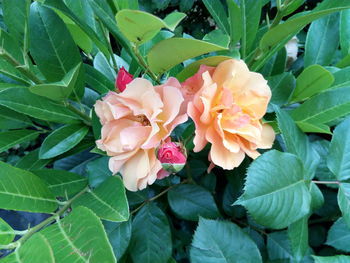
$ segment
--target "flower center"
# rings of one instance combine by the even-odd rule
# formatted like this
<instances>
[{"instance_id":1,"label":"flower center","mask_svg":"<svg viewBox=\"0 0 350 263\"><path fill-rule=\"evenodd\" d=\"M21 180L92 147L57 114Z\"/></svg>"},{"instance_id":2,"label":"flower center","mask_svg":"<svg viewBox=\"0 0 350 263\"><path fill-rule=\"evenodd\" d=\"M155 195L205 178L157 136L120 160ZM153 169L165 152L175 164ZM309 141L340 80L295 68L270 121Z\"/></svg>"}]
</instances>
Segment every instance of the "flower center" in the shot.
<instances>
[{"instance_id":1,"label":"flower center","mask_svg":"<svg viewBox=\"0 0 350 263\"><path fill-rule=\"evenodd\" d=\"M140 123L144 126L151 126L151 124L147 117L144 115L139 115L135 116L135 121L139 122Z\"/></svg>"}]
</instances>

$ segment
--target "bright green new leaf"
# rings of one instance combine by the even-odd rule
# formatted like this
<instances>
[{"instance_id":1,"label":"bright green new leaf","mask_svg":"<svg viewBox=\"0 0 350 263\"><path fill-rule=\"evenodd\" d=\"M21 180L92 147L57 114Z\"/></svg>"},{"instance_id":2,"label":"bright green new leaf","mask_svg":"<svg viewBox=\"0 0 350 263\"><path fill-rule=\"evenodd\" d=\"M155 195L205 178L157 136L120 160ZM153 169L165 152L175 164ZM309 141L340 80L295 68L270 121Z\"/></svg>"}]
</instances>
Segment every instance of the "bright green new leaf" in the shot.
<instances>
[{"instance_id":1,"label":"bright green new leaf","mask_svg":"<svg viewBox=\"0 0 350 263\"><path fill-rule=\"evenodd\" d=\"M64 170L46 169L41 169L39 170L32 170L31 172L47 183L48 187L55 196L64 197L68 197L72 195L77 193L82 190L87 186L87 178L74 173L69 172Z\"/></svg>"},{"instance_id":2,"label":"bright green new leaf","mask_svg":"<svg viewBox=\"0 0 350 263\"><path fill-rule=\"evenodd\" d=\"M96 188L86 193L78 198L73 204L74 207L79 206L83 206L87 207L93 211L96 215L103 219L116 222L120 222L127 221L129 217L129 209L128 204L125 193L125 189L122 181L119 176L111 176L107 179Z\"/></svg>"},{"instance_id":3,"label":"bright green new leaf","mask_svg":"<svg viewBox=\"0 0 350 263\"><path fill-rule=\"evenodd\" d=\"M175 11L166 16L166 17L163 19L164 23L168 26L166 27L172 31L174 31L177 26L186 16L186 14L185 13L177 12Z\"/></svg>"},{"instance_id":4,"label":"bright green new leaf","mask_svg":"<svg viewBox=\"0 0 350 263\"><path fill-rule=\"evenodd\" d=\"M275 150L271 150L261 156L252 163L248 169L246 181L243 194L235 204L239 204L244 206L252 216L257 223L275 229L279 229L284 228L306 215L310 212L310 207L311 197L304 178L304 169L302 163L295 155L279 152ZM279 181L274 179L279 177Z\"/></svg>"},{"instance_id":5,"label":"bright green new leaf","mask_svg":"<svg viewBox=\"0 0 350 263\"><path fill-rule=\"evenodd\" d=\"M173 188L168 192L168 198L169 204L172 210L179 218L192 221L198 221L198 217L201 216L207 218L216 218L219 216L219 212L213 197L209 191L199 186L195 185L183 184L185 185L180 185Z\"/></svg>"},{"instance_id":6,"label":"bright green new leaf","mask_svg":"<svg viewBox=\"0 0 350 263\"><path fill-rule=\"evenodd\" d=\"M6 163L0 162L0 181L2 182L0 185L0 208L4 209L34 212L49 213L53 212L58 206L56 201L53 195L45 183L40 180L37 176L27 171L16 168Z\"/></svg>"},{"instance_id":7,"label":"bright green new leaf","mask_svg":"<svg viewBox=\"0 0 350 263\"><path fill-rule=\"evenodd\" d=\"M185 68L179 73L178 73L176 77L180 82L184 81L188 78L192 76L199 70L201 64L202 65L212 66L216 66L220 63L228 59L231 59L231 57L225 56L209 56L211 57L204 58L196 61L192 63Z\"/></svg>"},{"instance_id":8,"label":"bright green new leaf","mask_svg":"<svg viewBox=\"0 0 350 263\"><path fill-rule=\"evenodd\" d=\"M299 121L296 121L296 123L303 132L318 133L332 134L330 130L330 127L324 124L316 123L311 123Z\"/></svg>"},{"instance_id":9,"label":"bright green new leaf","mask_svg":"<svg viewBox=\"0 0 350 263\"><path fill-rule=\"evenodd\" d=\"M230 26L229 24L227 15L225 10L224 7L220 1L203 0L203 2L209 12L215 21L217 25L225 34L229 35L230 33Z\"/></svg>"},{"instance_id":10,"label":"bright green new leaf","mask_svg":"<svg viewBox=\"0 0 350 263\"><path fill-rule=\"evenodd\" d=\"M306 0L294 0L292 1L288 1L288 2L287 6L286 3L282 3L285 5L283 9L283 13L285 17L286 16L292 13L300 7ZM285 2L287 2L286 0Z\"/></svg>"},{"instance_id":11,"label":"bright green new leaf","mask_svg":"<svg viewBox=\"0 0 350 263\"><path fill-rule=\"evenodd\" d=\"M350 241L350 228L346 223L343 218L339 218L331 227L329 230L327 238L326 244L333 247L338 250L350 253L350 248L348 245Z\"/></svg>"},{"instance_id":12,"label":"bright green new leaf","mask_svg":"<svg viewBox=\"0 0 350 263\"><path fill-rule=\"evenodd\" d=\"M339 186L338 197L337 195L338 204L343 216L343 218L347 225L350 227L350 184L348 183L341 183Z\"/></svg>"},{"instance_id":13,"label":"bright green new leaf","mask_svg":"<svg viewBox=\"0 0 350 263\"><path fill-rule=\"evenodd\" d=\"M61 127L53 132L48 136L44 140L40 149L39 156L40 159L47 159L55 157L71 149L79 143L85 136L90 129L86 126L78 124L73 124L71 125L66 125Z\"/></svg>"},{"instance_id":14,"label":"bright green new leaf","mask_svg":"<svg viewBox=\"0 0 350 263\"><path fill-rule=\"evenodd\" d=\"M104 262L112 263L116 263L116 260L100 219L90 210L85 207L78 207L62 219L58 219L56 223L47 227L39 232L45 236L53 250L54 256L57 262L68 263L74 262L79 263L100 263Z\"/></svg>"},{"instance_id":15,"label":"bright green new leaf","mask_svg":"<svg viewBox=\"0 0 350 263\"><path fill-rule=\"evenodd\" d=\"M350 123L350 118L348 118L345 120L335 128L329 150L327 161L327 165L328 167L336 177L339 180L345 180L350 178L350 135L349 131Z\"/></svg>"},{"instance_id":16,"label":"bright green new leaf","mask_svg":"<svg viewBox=\"0 0 350 263\"><path fill-rule=\"evenodd\" d=\"M29 90L33 93L53 100L60 101L61 101L69 97L69 96L75 88L77 84L77 80L80 70L81 64L79 64L68 72L61 81L53 83L41 84L34 85L29 88Z\"/></svg>"},{"instance_id":17,"label":"bright green new leaf","mask_svg":"<svg viewBox=\"0 0 350 263\"><path fill-rule=\"evenodd\" d=\"M134 263L162 263L167 262L171 255L172 251L172 242L170 229L168 219L162 210L157 207L155 203L152 202L145 205L137 214L132 223L132 236L129 247L132 252L130 255Z\"/></svg>"},{"instance_id":18,"label":"bright green new leaf","mask_svg":"<svg viewBox=\"0 0 350 263\"><path fill-rule=\"evenodd\" d=\"M334 81L333 75L326 69L319 65L313 65L308 67L297 77L296 82L296 87L293 93L291 100L292 102L302 101L327 89L331 86Z\"/></svg>"},{"instance_id":19,"label":"bright green new leaf","mask_svg":"<svg viewBox=\"0 0 350 263\"><path fill-rule=\"evenodd\" d=\"M5 151L18 144L29 141L34 140L38 137L40 133L38 131L32 130L16 130L14 131L10 131L0 132L0 153Z\"/></svg>"},{"instance_id":20,"label":"bright green new leaf","mask_svg":"<svg viewBox=\"0 0 350 263\"><path fill-rule=\"evenodd\" d=\"M226 49L222 47L207 42L194 39L182 38L171 38L169 39L163 40L156 44L149 52L147 56L149 64L150 69L156 74L163 73L168 70L180 63L188 59L196 57L207 53Z\"/></svg>"},{"instance_id":21,"label":"bright green new leaf","mask_svg":"<svg viewBox=\"0 0 350 263\"><path fill-rule=\"evenodd\" d=\"M10 243L11 242L12 242L15 237L15 235L14 231L10 225L5 221L1 218L0 219L0 245L5 245Z\"/></svg>"}]
</instances>

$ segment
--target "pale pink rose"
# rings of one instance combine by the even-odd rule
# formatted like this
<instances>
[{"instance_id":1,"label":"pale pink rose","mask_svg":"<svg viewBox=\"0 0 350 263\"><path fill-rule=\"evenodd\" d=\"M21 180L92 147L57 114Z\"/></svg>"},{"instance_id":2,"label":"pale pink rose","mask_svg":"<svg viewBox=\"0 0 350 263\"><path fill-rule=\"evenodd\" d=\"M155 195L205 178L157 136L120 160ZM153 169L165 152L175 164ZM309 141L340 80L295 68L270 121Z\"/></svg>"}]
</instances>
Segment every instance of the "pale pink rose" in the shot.
<instances>
[{"instance_id":1,"label":"pale pink rose","mask_svg":"<svg viewBox=\"0 0 350 263\"><path fill-rule=\"evenodd\" d=\"M114 174L118 172L122 174L123 180L126 188L132 191L145 188L148 185L153 183L157 178L157 174L161 167L161 163L156 159L155 149L159 146L161 141L168 137L175 127L187 120L187 113L179 111L184 100L180 90L180 84L176 79L170 78L164 85L154 86L147 79L136 78L126 86L125 90L119 94L115 92L109 92L101 101L97 101L95 105L95 111L102 124L101 139L96 142L98 148L106 152L110 156L109 167Z\"/></svg>"},{"instance_id":2,"label":"pale pink rose","mask_svg":"<svg viewBox=\"0 0 350 263\"><path fill-rule=\"evenodd\" d=\"M215 164L225 169L232 169L240 165L246 154L252 158L255 158L259 156L258 148L263 149L271 148L276 135L269 125L262 123L261 119L265 114L271 95L271 91L266 81L260 73L250 72L244 61L239 60L229 59L219 64L214 70L198 72L196 77L197 81L197 85L193 85L197 91L192 100L188 105L188 114L193 120L196 126L194 142L195 146L194 151L197 152L202 150L208 142L211 143L211 149L209 155L209 160Z\"/></svg>"}]
</instances>

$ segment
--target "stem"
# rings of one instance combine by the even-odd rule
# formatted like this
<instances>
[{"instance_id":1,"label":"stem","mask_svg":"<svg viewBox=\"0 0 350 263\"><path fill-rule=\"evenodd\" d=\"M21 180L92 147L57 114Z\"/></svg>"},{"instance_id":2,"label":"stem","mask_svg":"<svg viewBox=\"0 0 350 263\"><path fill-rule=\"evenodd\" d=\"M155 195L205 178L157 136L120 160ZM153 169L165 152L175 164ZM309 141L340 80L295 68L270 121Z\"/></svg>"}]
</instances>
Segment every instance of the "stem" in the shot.
<instances>
[{"instance_id":1,"label":"stem","mask_svg":"<svg viewBox=\"0 0 350 263\"><path fill-rule=\"evenodd\" d=\"M146 62L142 55L140 53L138 49L138 46L135 46L132 48L134 53L137 58L140 65L144 68L145 72L146 73L158 84L160 84L159 78L157 77L155 73L152 72L149 68L149 67Z\"/></svg>"},{"instance_id":2,"label":"stem","mask_svg":"<svg viewBox=\"0 0 350 263\"><path fill-rule=\"evenodd\" d=\"M275 18L274 19L270 27L270 29L271 29L279 24L282 19L284 15L283 9L282 9L278 10L278 11Z\"/></svg>"},{"instance_id":3,"label":"stem","mask_svg":"<svg viewBox=\"0 0 350 263\"><path fill-rule=\"evenodd\" d=\"M338 181L320 181L312 180L312 182L314 182L316 184L338 184L339 186L340 182Z\"/></svg>"},{"instance_id":4,"label":"stem","mask_svg":"<svg viewBox=\"0 0 350 263\"><path fill-rule=\"evenodd\" d=\"M66 104L65 106L70 110L80 116L84 121L84 123L90 126L92 125L91 122L92 121L90 117L84 113L80 111L74 107L70 104Z\"/></svg>"}]
</instances>

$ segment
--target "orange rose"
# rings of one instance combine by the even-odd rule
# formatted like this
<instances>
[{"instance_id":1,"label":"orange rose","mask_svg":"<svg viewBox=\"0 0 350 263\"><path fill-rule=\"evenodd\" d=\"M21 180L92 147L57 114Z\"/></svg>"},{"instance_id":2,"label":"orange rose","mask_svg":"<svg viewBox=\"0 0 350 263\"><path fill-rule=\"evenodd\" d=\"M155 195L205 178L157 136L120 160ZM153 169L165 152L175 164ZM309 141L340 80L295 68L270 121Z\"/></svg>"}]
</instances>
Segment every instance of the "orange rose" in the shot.
<instances>
[{"instance_id":1,"label":"orange rose","mask_svg":"<svg viewBox=\"0 0 350 263\"><path fill-rule=\"evenodd\" d=\"M95 111L102 125L101 139L96 142L98 148L106 152L110 156L109 167L113 173L121 172L125 187L132 191L145 188L148 184L152 184L157 178L157 174L162 168L161 164L156 157L155 150L159 145L161 141L168 137L174 128L187 120L187 113L179 111L184 100L180 90L180 84L175 78L170 78L164 85L154 86L147 79L136 78L126 86L125 90L119 94L115 92L109 92L101 101L97 101L95 105Z\"/></svg>"},{"instance_id":2,"label":"orange rose","mask_svg":"<svg viewBox=\"0 0 350 263\"><path fill-rule=\"evenodd\" d=\"M246 154L252 158L257 158L259 155L257 148L264 149L271 148L276 135L269 125L262 123L261 119L265 114L271 95L271 91L266 81L260 73L250 72L244 61L231 59L221 63L214 69L210 68L204 72L202 67L199 72L192 79L191 85L184 85L187 81L182 86L186 89L197 90L192 99L188 104L187 113L193 120L196 126L194 142L195 146L194 151L197 152L203 149L209 141L211 148L209 155L209 159L215 164L225 169L232 169L240 165Z\"/></svg>"}]
</instances>

